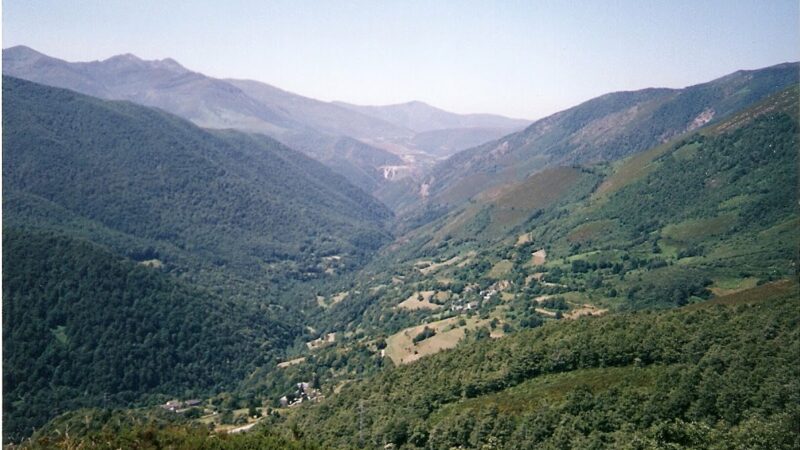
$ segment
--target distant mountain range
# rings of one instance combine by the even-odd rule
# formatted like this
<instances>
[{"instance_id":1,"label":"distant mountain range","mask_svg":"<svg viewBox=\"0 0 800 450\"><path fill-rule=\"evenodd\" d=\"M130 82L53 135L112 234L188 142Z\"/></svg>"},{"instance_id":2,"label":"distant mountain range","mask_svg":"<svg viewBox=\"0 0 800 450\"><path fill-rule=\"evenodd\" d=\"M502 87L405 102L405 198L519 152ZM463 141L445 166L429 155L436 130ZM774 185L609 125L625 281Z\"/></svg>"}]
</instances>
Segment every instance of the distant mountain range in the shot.
<instances>
[{"instance_id":1,"label":"distant mountain range","mask_svg":"<svg viewBox=\"0 0 800 450\"><path fill-rule=\"evenodd\" d=\"M325 102L302 96L256 81L212 78L190 70L171 59L147 61L130 54L115 56L102 61L84 62L69 62L48 56L24 46L17 46L3 50L3 74L106 99L125 100L159 108L187 119L202 127L213 128L229 128L268 135L328 165L368 192L374 192L387 181L418 173L437 159L520 129L529 122L488 115L459 115L440 110L419 102L385 107L358 107L351 105ZM428 138L414 139L419 133L440 130L449 137L437 140Z\"/></svg>"},{"instance_id":2,"label":"distant mountain range","mask_svg":"<svg viewBox=\"0 0 800 450\"><path fill-rule=\"evenodd\" d=\"M530 124L529 120L511 119L502 116L487 114L457 114L440 109L419 101L414 101L400 104L381 106L365 106L349 104L344 102L333 102L338 106L411 130L418 133L440 130L469 129L483 129L510 130L522 128Z\"/></svg>"}]
</instances>

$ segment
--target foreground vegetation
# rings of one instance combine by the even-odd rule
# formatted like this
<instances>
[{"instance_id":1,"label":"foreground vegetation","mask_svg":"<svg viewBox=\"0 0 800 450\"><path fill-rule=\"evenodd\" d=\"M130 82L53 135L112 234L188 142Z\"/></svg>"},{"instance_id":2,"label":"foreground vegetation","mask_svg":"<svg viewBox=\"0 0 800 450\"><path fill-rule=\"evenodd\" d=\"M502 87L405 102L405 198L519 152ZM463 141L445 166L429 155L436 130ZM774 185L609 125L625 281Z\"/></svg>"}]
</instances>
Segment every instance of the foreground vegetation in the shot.
<instances>
[{"instance_id":1,"label":"foreground vegetation","mask_svg":"<svg viewBox=\"0 0 800 450\"><path fill-rule=\"evenodd\" d=\"M86 449L109 450L125 448L133 448L143 450L157 449L192 450L229 450L238 449L281 450L312 450L321 448L315 445L292 439L264 430L243 434L224 435L215 434L202 427L163 425L140 425L134 427L94 433L78 437L63 436L42 438L23 444L22 448L39 449Z\"/></svg>"},{"instance_id":2,"label":"foreground vegetation","mask_svg":"<svg viewBox=\"0 0 800 450\"><path fill-rule=\"evenodd\" d=\"M8 262L3 269L3 431L6 437L17 441L59 413L87 406L125 406L140 403L149 398L151 404L178 395L190 398L232 388L253 369L274 362L277 350L291 343L293 330L252 305L234 301L226 302L211 294L176 281L156 269L124 260L97 245L50 233L33 232L6 228L3 233L3 259Z\"/></svg>"},{"instance_id":3,"label":"foreground vegetation","mask_svg":"<svg viewBox=\"0 0 800 450\"><path fill-rule=\"evenodd\" d=\"M796 431L800 421L800 383L794 361L800 349L800 309L798 285L787 281L763 286L718 302L662 312L638 312L555 324L496 340L477 342L345 386L338 395L319 405L299 410L288 421L303 429L314 429L324 447L379 446L391 443L409 448L604 448L796 448L800 441Z\"/></svg>"}]
</instances>

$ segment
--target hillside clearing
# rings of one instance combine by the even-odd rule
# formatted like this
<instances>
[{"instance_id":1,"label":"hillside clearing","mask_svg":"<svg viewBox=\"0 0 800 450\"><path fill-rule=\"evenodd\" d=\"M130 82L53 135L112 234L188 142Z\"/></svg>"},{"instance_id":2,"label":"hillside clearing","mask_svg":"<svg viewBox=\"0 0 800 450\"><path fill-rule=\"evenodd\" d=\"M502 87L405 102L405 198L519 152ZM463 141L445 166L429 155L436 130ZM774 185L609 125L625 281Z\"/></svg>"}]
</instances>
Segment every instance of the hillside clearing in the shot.
<instances>
[{"instance_id":1,"label":"hillside clearing","mask_svg":"<svg viewBox=\"0 0 800 450\"><path fill-rule=\"evenodd\" d=\"M452 265L460 261L464 257L457 255L445 261L437 263L433 263L432 261L419 261L414 264L420 272L424 275L428 275L433 273L444 267Z\"/></svg>"},{"instance_id":2,"label":"hillside clearing","mask_svg":"<svg viewBox=\"0 0 800 450\"><path fill-rule=\"evenodd\" d=\"M431 300L437 292L432 290L428 291L416 292L395 307L399 309L414 310L420 310L422 309L435 310L439 309L443 306L431 302Z\"/></svg>"},{"instance_id":3,"label":"hillside clearing","mask_svg":"<svg viewBox=\"0 0 800 450\"><path fill-rule=\"evenodd\" d=\"M465 326L458 326L458 322L463 317L451 317L451 318L407 328L387 338L386 356L390 358L395 365L406 364L413 362L425 356L434 354L446 349L454 348L465 335L466 330L472 330L488 324L490 320L482 320L475 318L468 318ZM436 334L415 344L413 342L414 337L421 333L425 327L435 330ZM500 337L500 333L492 337Z\"/></svg>"},{"instance_id":4,"label":"hillside clearing","mask_svg":"<svg viewBox=\"0 0 800 450\"><path fill-rule=\"evenodd\" d=\"M528 232L529 233L525 233L518 236L517 239L515 246L521 246L528 243L532 242L532 233Z\"/></svg>"},{"instance_id":5,"label":"hillside clearing","mask_svg":"<svg viewBox=\"0 0 800 450\"><path fill-rule=\"evenodd\" d=\"M587 303L577 308L570 310L568 313L564 314L564 318L569 319L575 319L579 318L583 316L597 316L602 315L608 312L608 309L602 309L595 306Z\"/></svg>"},{"instance_id":6,"label":"hillside clearing","mask_svg":"<svg viewBox=\"0 0 800 450\"><path fill-rule=\"evenodd\" d=\"M294 359L285 361L277 364L278 369L279 368L286 368L295 365L300 364L306 361L306 357L300 357Z\"/></svg>"},{"instance_id":7,"label":"hillside clearing","mask_svg":"<svg viewBox=\"0 0 800 450\"><path fill-rule=\"evenodd\" d=\"M512 270L513 266L513 262L506 260L501 260L494 265L488 273L488 277L496 280L502 278L508 274Z\"/></svg>"},{"instance_id":8,"label":"hillside clearing","mask_svg":"<svg viewBox=\"0 0 800 450\"><path fill-rule=\"evenodd\" d=\"M543 248L532 253L531 264L535 266L537 266L544 265L546 261L547 253Z\"/></svg>"}]
</instances>

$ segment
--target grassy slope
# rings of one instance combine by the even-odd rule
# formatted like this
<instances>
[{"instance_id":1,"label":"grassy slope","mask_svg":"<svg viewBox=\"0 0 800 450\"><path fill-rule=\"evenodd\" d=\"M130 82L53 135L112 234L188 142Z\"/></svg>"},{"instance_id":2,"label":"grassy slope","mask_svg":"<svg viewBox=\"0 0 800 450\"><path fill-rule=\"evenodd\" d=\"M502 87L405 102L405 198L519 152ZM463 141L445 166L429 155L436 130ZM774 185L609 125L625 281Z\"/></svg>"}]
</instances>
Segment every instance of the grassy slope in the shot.
<instances>
[{"instance_id":1,"label":"grassy slope","mask_svg":"<svg viewBox=\"0 0 800 450\"><path fill-rule=\"evenodd\" d=\"M655 89L607 94L536 122L526 129L493 142L460 153L438 165L429 178L431 201L457 205L478 193L497 185L518 181L532 173L548 167L577 163L583 164L601 161L610 161L645 150L697 127L696 120L713 110L712 123L798 82L797 64L783 64L749 72L737 72L713 81L679 90Z\"/></svg>"},{"instance_id":2,"label":"grassy slope","mask_svg":"<svg viewBox=\"0 0 800 450\"><path fill-rule=\"evenodd\" d=\"M790 89L690 138L667 143L614 164L583 169L563 168L541 172L522 183L482 194L466 206L405 234L366 269L353 288L368 293L370 286L385 285L379 298L355 295L328 313L329 324L368 324L384 328L395 321L378 311L409 295L404 290L442 288L440 279L470 283L496 278L490 269L502 260L514 263L507 275L522 300L555 291L541 287L529 290L520 282L533 272L547 272L545 279L568 286L567 290L583 292L584 301L604 306L627 307L669 306L674 297L683 302L702 291L707 279L722 286L753 278L764 280L788 275L792 271L793 243L798 243L796 209L791 201L797 181L796 125L792 98L797 101L797 89ZM431 274L422 273L413 266L419 260L441 262L461 258ZM546 247L549 258L544 266L530 267L531 252ZM605 266L575 273L571 264L577 260ZM531 242L518 243L521 235ZM347 318L347 310L358 314ZM663 288L670 295L657 294Z\"/></svg>"}]
</instances>

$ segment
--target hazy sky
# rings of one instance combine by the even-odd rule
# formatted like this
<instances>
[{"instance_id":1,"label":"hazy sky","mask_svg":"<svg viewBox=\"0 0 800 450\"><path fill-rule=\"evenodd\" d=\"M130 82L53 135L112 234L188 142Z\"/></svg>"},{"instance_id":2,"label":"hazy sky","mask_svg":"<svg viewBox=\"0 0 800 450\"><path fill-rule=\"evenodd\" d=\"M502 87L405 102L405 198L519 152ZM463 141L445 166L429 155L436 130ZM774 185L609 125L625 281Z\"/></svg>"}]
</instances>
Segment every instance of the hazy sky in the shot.
<instances>
[{"instance_id":1,"label":"hazy sky","mask_svg":"<svg viewBox=\"0 0 800 450\"><path fill-rule=\"evenodd\" d=\"M606 92L656 86L681 87L712 79L739 69L752 69L800 58L800 7L797 0L531 1L294 1L73 0L3 0L3 47L24 44L55 57L73 61L102 59L125 52L149 59L173 58L189 68L212 76L256 79L314 98L366 104L384 104L420 100L455 112L490 112L531 119L550 114Z\"/></svg>"}]
</instances>

